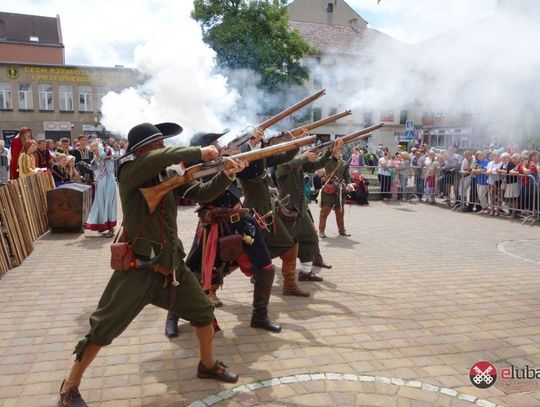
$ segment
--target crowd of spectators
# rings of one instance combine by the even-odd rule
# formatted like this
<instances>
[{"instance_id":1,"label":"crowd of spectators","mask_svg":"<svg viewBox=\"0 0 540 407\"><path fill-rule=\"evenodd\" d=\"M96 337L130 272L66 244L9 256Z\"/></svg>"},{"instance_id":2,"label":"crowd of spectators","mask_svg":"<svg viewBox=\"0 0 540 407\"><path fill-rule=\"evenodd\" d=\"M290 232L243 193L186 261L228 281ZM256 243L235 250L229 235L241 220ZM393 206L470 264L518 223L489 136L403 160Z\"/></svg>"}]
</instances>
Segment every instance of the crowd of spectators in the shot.
<instances>
[{"instance_id":1,"label":"crowd of spectators","mask_svg":"<svg viewBox=\"0 0 540 407\"><path fill-rule=\"evenodd\" d=\"M520 213L530 213L539 209L540 191L538 174L539 153L535 150L514 151L511 147L503 148L492 148L475 151L467 150L460 154L453 148L439 151L424 144L411 149L410 153L401 150L392 155L387 148L380 145L375 152L378 156L377 175L383 200L416 198L434 205L436 198L443 199L447 205L464 212L475 212L492 216L498 216L503 213L515 218Z\"/></svg>"},{"instance_id":2,"label":"crowd of spectators","mask_svg":"<svg viewBox=\"0 0 540 407\"><path fill-rule=\"evenodd\" d=\"M51 139L34 139L31 129L23 127L12 141L10 148L6 148L4 140L0 140L0 184L5 184L12 180L26 176L37 171L50 171L57 186L70 182L80 182L92 185L94 181L94 175L91 167L94 155L89 146L93 143L97 144L101 143L106 149L110 148L113 159L119 157L123 155L127 148L127 140L119 140L113 137L103 140L82 135L72 140L65 138L55 141ZM119 161L113 160L115 173L118 167Z\"/></svg>"},{"instance_id":3,"label":"crowd of spectators","mask_svg":"<svg viewBox=\"0 0 540 407\"><path fill-rule=\"evenodd\" d=\"M6 149L4 140L0 140L0 184L6 184L13 180L41 171L46 171L51 173L57 187L70 183L83 183L91 186L93 202L84 228L100 232L105 232L105 237L113 237L116 224L116 174L120 162L119 158L124 155L127 148L127 141L110 137L106 140L81 135L74 140L63 138L57 141L46 139L35 140L30 128L22 128L12 141L9 149Z\"/></svg>"}]
</instances>

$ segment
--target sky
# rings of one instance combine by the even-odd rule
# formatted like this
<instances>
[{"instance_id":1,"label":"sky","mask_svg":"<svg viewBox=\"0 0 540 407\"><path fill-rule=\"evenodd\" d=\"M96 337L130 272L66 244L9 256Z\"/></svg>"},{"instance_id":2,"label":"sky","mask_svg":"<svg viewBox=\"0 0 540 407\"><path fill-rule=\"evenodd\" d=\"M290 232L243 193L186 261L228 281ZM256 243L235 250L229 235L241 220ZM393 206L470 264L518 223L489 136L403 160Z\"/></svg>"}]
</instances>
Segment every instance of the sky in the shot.
<instances>
[{"instance_id":1,"label":"sky","mask_svg":"<svg viewBox=\"0 0 540 407\"><path fill-rule=\"evenodd\" d=\"M540 0L380 0L349 0L349 4L373 27L406 43L423 42L417 46L390 47L374 42L366 52L372 58L369 64L362 58L355 59L355 63L336 65L327 74L339 79L336 83L365 83L350 89L349 96L337 87L330 86L323 101L340 110L347 108L359 112L397 111L408 105L427 112L473 113L478 122L521 135L522 128L537 129L540 124L540 84L538 80L540 54L531 51L530 45L540 42ZM95 0L91 3L69 0L19 0L5 7L5 11L61 17L67 64L101 66L123 65L136 68L148 78L144 83L117 93L111 92L102 99L102 123L111 131L126 135L130 127L141 122L177 121L186 129L178 142L186 143L195 131L220 131L229 127L233 136L244 129L247 123L256 123L261 107L290 105L306 96L303 88L287 88L283 94L263 95L257 87L258 76L252 71L226 71L215 69L215 53L203 42L200 27L190 17L192 0Z\"/></svg>"},{"instance_id":2,"label":"sky","mask_svg":"<svg viewBox=\"0 0 540 407\"><path fill-rule=\"evenodd\" d=\"M78 0L20 0L4 3L0 10L7 12L53 16L60 15L64 42L66 49L66 63L76 65L113 66L115 65L134 66L134 51L137 45L144 43L160 25L174 23L171 11L174 3L185 3L182 8L189 7L190 0L95 0L89 3ZM460 27L493 14L496 8L497 0L383 0L378 5L376 0L349 0L348 2L372 27L407 43L413 43Z\"/></svg>"}]
</instances>

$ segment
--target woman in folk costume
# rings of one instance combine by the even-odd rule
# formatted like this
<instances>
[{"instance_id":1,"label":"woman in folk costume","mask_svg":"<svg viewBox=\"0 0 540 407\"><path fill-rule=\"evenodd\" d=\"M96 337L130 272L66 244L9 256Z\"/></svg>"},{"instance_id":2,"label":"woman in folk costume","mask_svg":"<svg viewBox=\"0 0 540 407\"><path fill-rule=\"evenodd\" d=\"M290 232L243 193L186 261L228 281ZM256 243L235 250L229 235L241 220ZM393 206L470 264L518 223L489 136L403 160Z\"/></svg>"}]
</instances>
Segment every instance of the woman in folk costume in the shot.
<instances>
[{"instance_id":1,"label":"woman in folk costume","mask_svg":"<svg viewBox=\"0 0 540 407\"><path fill-rule=\"evenodd\" d=\"M35 140L30 139L24 143L22 150L18 156L18 161L17 165L18 169L18 174L21 178L38 172L36 166L34 154L37 148Z\"/></svg>"},{"instance_id":2,"label":"woman in folk costume","mask_svg":"<svg viewBox=\"0 0 540 407\"><path fill-rule=\"evenodd\" d=\"M113 156L113 151L109 146L104 147L100 140L92 143L91 148L94 158L91 167L95 175L95 184L96 186L94 199L85 227L87 229L102 232L109 231L103 236L108 237L113 237L115 228L117 221L117 210L116 187Z\"/></svg>"},{"instance_id":3,"label":"woman in folk costume","mask_svg":"<svg viewBox=\"0 0 540 407\"><path fill-rule=\"evenodd\" d=\"M33 138L31 128L23 127L12 141L11 143L10 152L11 159L10 164L10 179L13 180L19 177L18 167L19 157L25 143Z\"/></svg>"}]
</instances>

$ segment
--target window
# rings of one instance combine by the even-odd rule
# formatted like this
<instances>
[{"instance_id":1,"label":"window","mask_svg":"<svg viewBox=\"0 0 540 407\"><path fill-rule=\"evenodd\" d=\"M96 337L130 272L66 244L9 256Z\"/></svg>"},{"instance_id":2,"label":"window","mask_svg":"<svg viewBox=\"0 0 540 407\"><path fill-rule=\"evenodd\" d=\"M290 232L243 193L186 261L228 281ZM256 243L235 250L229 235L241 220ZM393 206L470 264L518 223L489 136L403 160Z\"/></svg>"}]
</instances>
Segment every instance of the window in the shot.
<instances>
[{"instance_id":1,"label":"window","mask_svg":"<svg viewBox=\"0 0 540 407\"><path fill-rule=\"evenodd\" d=\"M33 108L33 102L32 85L30 84L19 84L19 109L22 110L32 110Z\"/></svg>"},{"instance_id":2,"label":"window","mask_svg":"<svg viewBox=\"0 0 540 407\"><path fill-rule=\"evenodd\" d=\"M368 111L364 112L364 124L365 126L369 126L372 125L372 112Z\"/></svg>"},{"instance_id":3,"label":"window","mask_svg":"<svg viewBox=\"0 0 540 407\"><path fill-rule=\"evenodd\" d=\"M319 56L318 55L315 59L315 61L316 65L320 65L321 63L321 57Z\"/></svg>"},{"instance_id":4,"label":"window","mask_svg":"<svg viewBox=\"0 0 540 407\"><path fill-rule=\"evenodd\" d=\"M322 115L322 109L320 108L314 108L313 111L313 121L317 121L321 119Z\"/></svg>"},{"instance_id":5,"label":"window","mask_svg":"<svg viewBox=\"0 0 540 407\"><path fill-rule=\"evenodd\" d=\"M45 110L50 111L54 110L53 85L45 84L40 84L38 88L39 88L39 110Z\"/></svg>"},{"instance_id":6,"label":"window","mask_svg":"<svg viewBox=\"0 0 540 407\"><path fill-rule=\"evenodd\" d=\"M89 86L79 86L79 111L86 112L91 112L93 111L92 102L92 88Z\"/></svg>"},{"instance_id":7,"label":"window","mask_svg":"<svg viewBox=\"0 0 540 407\"><path fill-rule=\"evenodd\" d=\"M13 109L12 108L12 93L11 84L9 83L0 83L0 109L5 110Z\"/></svg>"},{"instance_id":8,"label":"window","mask_svg":"<svg viewBox=\"0 0 540 407\"><path fill-rule=\"evenodd\" d=\"M322 87L322 79L320 75L315 75L313 79L314 83L314 88L317 89L321 89Z\"/></svg>"},{"instance_id":9,"label":"window","mask_svg":"<svg viewBox=\"0 0 540 407\"><path fill-rule=\"evenodd\" d=\"M400 113L400 124L405 125L407 121L407 117L408 113L406 110L402 110Z\"/></svg>"},{"instance_id":10,"label":"window","mask_svg":"<svg viewBox=\"0 0 540 407\"><path fill-rule=\"evenodd\" d=\"M97 109L101 109L102 107L102 98L106 96L110 90L108 88L104 87L98 87L97 90L97 100L98 104Z\"/></svg>"},{"instance_id":11,"label":"window","mask_svg":"<svg viewBox=\"0 0 540 407\"><path fill-rule=\"evenodd\" d=\"M337 80L336 76L332 75L330 76L329 77L329 85L331 89L337 89Z\"/></svg>"},{"instance_id":12,"label":"window","mask_svg":"<svg viewBox=\"0 0 540 407\"><path fill-rule=\"evenodd\" d=\"M333 4L331 3L327 3L326 11L329 13L332 13L333 11Z\"/></svg>"},{"instance_id":13,"label":"window","mask_svg":"<svg viewBox=\"0 0 540 407\"><path fill-rule=\"evenodd\" d=\"M332 115L338 114L337 113L337 108L331 108L329 112L330 117Z\"/></svg>"},{"instance_id":14,"label":"window","mask_svg":"<svg viewBox=\"0 0 540 407\"><path fill-rule=\"evenodd\" d=\"M394 111L383 111L382 113L381 111L380 120L383 122L393 122L394 120Z\"/></svg>"},{"instance_id":15,"label":"window","mask_svg":"<svg viewBox=\"0 0 540 407\"><path fill-rule=\"evenodd\" d=\"M5 22L4 20L0 19L0 39L5 39L6 35Z\"/></svg>"},{"instance_id":16,"label":"window","mask_svg":"<svg viewBox=\"0 0 540 407\"><path fill-rule=\"evenodd\" d=\"M448 110L437 110L439 111L435 111L435 117L447 117L449 114Z\"/></svg>"},{"instance_id":17,"label":"window","mask_svg":"<svg viewBox=\"0 0 540 407\"><path fill-rule=\"evenodd\" d=\"M73 105L73 89L72 85L60 85L59 87L60 111L72 111L74 110Z\"/></svg>"}]
</instances>

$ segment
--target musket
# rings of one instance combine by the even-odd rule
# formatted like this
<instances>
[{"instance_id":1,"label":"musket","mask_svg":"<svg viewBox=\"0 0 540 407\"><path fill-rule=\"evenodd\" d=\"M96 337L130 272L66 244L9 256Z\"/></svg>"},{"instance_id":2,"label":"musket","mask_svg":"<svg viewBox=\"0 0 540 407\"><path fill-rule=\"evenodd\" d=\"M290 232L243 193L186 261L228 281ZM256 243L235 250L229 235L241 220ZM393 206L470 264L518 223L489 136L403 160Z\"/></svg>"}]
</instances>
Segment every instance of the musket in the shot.
<instances>
[{"instance_id":1,"label":"musket","mask_svg":"<svg viewBox=\"0 0 540 407\"><path fill-rule=\"evenodd\" d=\"M337 138L343 141L343 144L352 143L350 142L355 142L361 139L368 138L372 132L384 126L383 122L377 124L348 134L342 137ZM317 152L331 145L335 141L328 141L330 142L325 142L307 150L307 151L312 152Z\"/></svg>"},{"instance_id":2,"label":"musket","mask_svg":"<svg viewBox=\"0 0 540 407\"><path fill-rule=\"evenodd\" d=\"M282 132L280 135L272 137L265 144L270 145L300 137L304 132L308 132L314 129L321 127L325 125L336 121L344 117L348 116L352 114L351 110L344 110L346 111L329 116L325 118L291 130Z\"/></svg>"},{"instance_id":3,"label":"musket","mask_svg":"<svg viewBox=\"0 0 540 407\"><path fill-rule=\"evenodd\" d=\"M314 143L317 136L308 136L283 143L230 156L223 156L215 160L201 163L186 168L183 172L173 176L161 183L151 187L138 188L146 201L149 208L149 212L152 213L166 194L172 190L191 181L199 179L215 174L224 169L234 168L234 164L233 160L239 159L243 159L249 162L257 160L283 152L293 150L300 147Z\"/></svg>"},{"instance_id":4,"label":"musket","mask_svg":"<svg viewBox=\"0 0 540 407\"><path fill-rule=\"evenodd\" d=\"M227 149L241 146L251 139L258 131L263 131L297 111L321 97L326 93L325 89L321 89L313 94L291 106L288 108L264 121L255 127L251 127L243 131L243 133L228 143L225 147Z\"/></svg>"}]
</instances>

